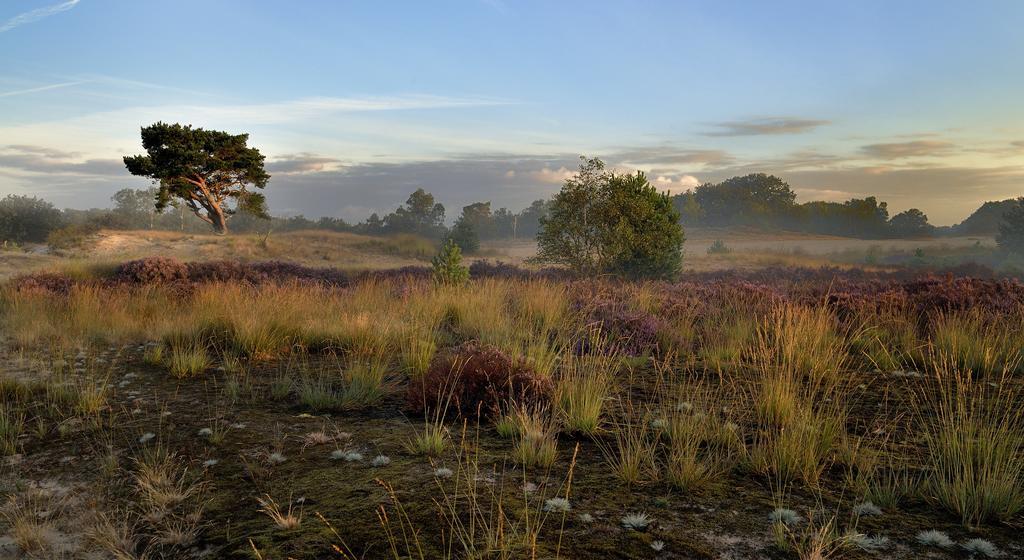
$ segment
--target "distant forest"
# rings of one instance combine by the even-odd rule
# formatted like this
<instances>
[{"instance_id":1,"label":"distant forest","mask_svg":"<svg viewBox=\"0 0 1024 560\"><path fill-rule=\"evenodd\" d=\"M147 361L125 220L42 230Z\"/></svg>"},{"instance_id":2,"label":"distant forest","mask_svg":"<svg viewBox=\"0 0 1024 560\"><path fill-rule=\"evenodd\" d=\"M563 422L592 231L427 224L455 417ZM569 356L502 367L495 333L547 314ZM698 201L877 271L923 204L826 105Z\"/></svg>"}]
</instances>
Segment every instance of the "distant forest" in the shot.
<instances>
[{"instance_id":1,"label":"distant forest","mask_svg":"<svg viewBox=\"0 0 1024 560\"><path fill-rule=\"evenodd\" d=\"M797 204L795 193L784 180L768 174L752 174L715 183L707 183L672 197L684 227L794 231L871 239L921 237L940 235L995 235L1005 213L1019 203L1014 199L986 203L957 226L937 228L928 223L927 215L915 208L890 216L886 203L870 197L839 202L814 201ZM437 240L447 236L476 240L509 239L534 239L548 208L547 200L537 200L516 213L506 208L492 209L490 201L474 203L463 207L450 228L446 225L447 209L429 193L420 188L392 212L382 216L375 213L355 225L335 217L312 219L300 216L262 218L240 212L231 219L233 232L292 231L306 229L320 229L376 235L413 234ZM210 226L179 205L158 213L154 207L156 188L146 189L123 189L112 196L113 208L81 210L56 208L50 203L35 197L10 195L0 201L0 240L7 242L51 242L57 244L100 229L151 229L207 232Z\"/></svg>"}]
</instances>

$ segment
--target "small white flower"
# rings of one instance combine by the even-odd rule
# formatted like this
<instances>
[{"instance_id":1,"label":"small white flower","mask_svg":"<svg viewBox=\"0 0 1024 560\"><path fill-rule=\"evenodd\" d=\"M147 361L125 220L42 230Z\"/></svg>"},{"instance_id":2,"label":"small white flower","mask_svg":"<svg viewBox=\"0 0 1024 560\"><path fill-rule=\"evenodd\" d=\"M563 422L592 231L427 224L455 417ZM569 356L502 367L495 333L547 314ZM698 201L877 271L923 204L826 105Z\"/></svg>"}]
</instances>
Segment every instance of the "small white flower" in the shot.
<instances>
[{"instance_id":1,"label":"small white flower","mask_svg":"<svg viewBox=\"0 0 1024 560\"><path fill-rule=\"evenodd\" d=\"M155 434L151 432L146 432L140 437L138 441L143 444L146 443L154 438L155 438Z\"/></svg>"},{"instance_id":2,"label":"small white flower","mask_svg":"<svg viewBox=\"0 0 1024 560\"><path fill-rule=\"evenodd\" d=\"M676 409L678 412L687 413L691 412L693 409L693 405L688 402L682 401L677 404Z\"/></svg>"},{"instance_id":3,"label":"small white flower","mask_svg":"<svg viewBox=\"0 0 1024 560\"><path fill-rule=\"evenodd\" d=\"M365 458L361 453L354 451L349 451L343 457L346 462L356 462L361 461Z\"/></svg>"},{"instance_id":4,"label":"small white flower","mask_svg":"<svg viewBox=\"0 0 1024 560\"><path fill-rule=\"evenodd\" d=\"M855 534L849 539L853 544L866 551L874 551L888 549L891 543L889 538L884 536L873 536L873 537L862 534Z\"/></svg>"},{"instance_id":5,"label":"small white flower","mask_svg":"<svg viewBox=\"0 0 1024 560\"><path fill-rule=\"evenodd\" d=\"M571 505L568 499L561 497L555 497L546 500L544 505L543 510L547 512L565 513L571 510Z\"/></svg>"},{"instance_id":6,"label":"small white flower","mask_svg":"<svg viewBox=\"0 0 1024 560\"><path fill-rule=\"evenodd\" d=\"M769 521L773 523L781 523L788 526L792 526L803 520L794 510L783 508L777 508L771 512L768 517Z\"/></svg>"},{"instance_id":7,"label":"small white flower","mask_svg":"<svg viewBox=\"0 0 1024 560\"><path fill-rule=\"evenodd\" d=\"M992 542L979 538L975 538L964 542L961 546L970 556L980 556L988 558L997 558L1003 555Z\"/></svg>"},{"instance_id":8,"label":"small white flower","mask_svg":"<svg viewBox=\"0 0 1024 560\"><path fill-rule=\"evenodd\" d=\"M650 547L655 551L658 552L662 551L665 547L665 543L660 540L655 540L650 543Z\"/></svg>"},{"instance_id":9,"label":"small white flower","mask_svg":"<svg viewBox=\"0 0 1024 560\"><path fill-rule=\"evenodd\" d=\"M205 427L207 428L203 428L198 431L198 435L202 437L207 437L212 436L213 432L211 428Z\"/></svg>"},{"instance_id":10,"label":"small white flower","mask_svg":"<svg viewBox=\"0 0 1024 560\"><path fill-rule=\"evenodd\" d=\"M947 549L952 547L954 543L950 537L946 533L936 530L920 531L916 536L916 540L921 544L927 546L933 546Z\"/></svg>"},{"instance_id":11,"label":"small white flower","mask_svg":"<svg viewBox=\"0 0 1024 560\"><path fill-rule=\"evenodd\" d=\"M645 513L639 512L641 513L629 513L622 517L620 521L623 527L630 530L641 531L646 530L653 520Z\"/></svg>"},{"instance_id":12,"label":"small white flower","mask_svg":"<svg viewBox=\"0 0 1024 560\"><path fill-rule=\"evenodd\" d=\"M859 516L877 516L882 515L883 510L870 501L865 502L857 505L852 509L854 513Z\"/></svg>"},{"instance_id":13,"label":"small white flower","mask_svg":"<svg viewBox=\"0 0 1024 560\"><path fill-rule=\"evenodd\" d=\"M208 468L216 465L219 461L216 459L209 459L203 462L203 466L204 468Z\"/></svg>"},{"instance_id":14,"label":"small white flower","mask_svg":"<svg viewBox=\"0 0 1024 560\"><path fill-rule=\"evenodd\" d=\"M269 455L267 459L270 464L278 464L282 463L286 461L286 457L282 453L278 452L274 452Z\"/></svg>"},{"instance_id":15,"label":"small white flower","mask_svg":"<svg viewBox=\"0 0 1024 560\"><path fill-rule=\"evenodd\" d=\"M651 421L650 425L653 430L658 431L663 431L669 426L666 420L662 418L656 418Z\"/></svg>"},{"instance_id":16,"label":"small white flower","mask_svg":"<svg viewBox=\"0 0 1024 560\"><path fill-rule=\"evenodd\" d=\"M340 460L345 458L347 452L337 449L331 452L330 457L333 460Z\"/></svg>"},{"instance_id":17,"label":"small white flower","mask_svg":"<svg viewBox=\"0 0 1024 560\"><path fill-rule=\"evenodd\" d=\"M434 470L434 476L438 478L444 479L451 478L454 474L452 470L446 467L440 467Z\"/></svg>"},{"instance_id":18,"label":"small white flower","mask_svg":"<svg viewBox=\"0 0 1024 560\"><path fill-rule=\"evenodd\" d=\"M581 513L578 518L581 522L589 524L595 521L595 519L592 514L586 513Z\"/></svg>"},{"instance_id":19,"label":"small white flower","mask_svg":"<svg viewBox=\"0 0 1024 560\"><path fill-rule=\"evenodd\" d=\"M391 461L389 457L385 455L379 455L374 457L371 462L371 466L376 467L381 467L389 465Z\"/></svg>"},{"instance_id":20,"label":"small white flower","mask_svg":"<svg viewBox=\"0 0 1024 560\"><path fill-rule=\"evenodd\" d=\"M535 492L538 488L536 484L532 482L528 482L524 483L523 488L524 492L529 494Z\"/></svg>"}]
</instances>

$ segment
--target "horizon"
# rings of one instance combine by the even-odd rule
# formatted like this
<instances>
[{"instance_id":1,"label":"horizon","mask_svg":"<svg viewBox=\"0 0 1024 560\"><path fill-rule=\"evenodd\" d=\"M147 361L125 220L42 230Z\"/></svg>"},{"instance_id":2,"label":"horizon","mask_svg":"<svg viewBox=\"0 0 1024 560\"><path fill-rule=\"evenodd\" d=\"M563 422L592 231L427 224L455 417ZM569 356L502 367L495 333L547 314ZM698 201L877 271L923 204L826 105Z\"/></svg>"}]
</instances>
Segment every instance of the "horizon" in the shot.
<instances>
[{"instance_id":1,"label":"horizon","mask_svg":"<svg viewBox=\"0 0 1024 560\"><path fill-rule=\"evenodd\" d=\"M32 0L0 6L0 50L9 54L0 63L0 194L32 194L69 208L107 207L115 190L148 187L149 181L128 175L120 157L142 152L138 129L159 120L250 135L250 144L267 156L267 200L274 215L337 216L352 222L394 210L417 187L431 192L451 211L480 200L516 211L555 192L583 154L600 157L618 169L646 171L653 184L675 194L703 183L759 171L779 176L793 187L799 202L875 197L888 203L891 214L914 207L923 210L935 226L958 224L985 202L1021 196L1024 180L1024 74L1018 70L1024 38L1018 31L1024 5L1007 1L981 5L929 4L928 11L880 2L822 6L807 2L697 6L656 3L641 8L625 2L557 4L487 0L386 6L311 2L296 6L226 2L210 5L192 0L163 5L86 0ZM231 28L240 31L194 40L196 13L206 29Z\"/></svg>"}]
</instances>

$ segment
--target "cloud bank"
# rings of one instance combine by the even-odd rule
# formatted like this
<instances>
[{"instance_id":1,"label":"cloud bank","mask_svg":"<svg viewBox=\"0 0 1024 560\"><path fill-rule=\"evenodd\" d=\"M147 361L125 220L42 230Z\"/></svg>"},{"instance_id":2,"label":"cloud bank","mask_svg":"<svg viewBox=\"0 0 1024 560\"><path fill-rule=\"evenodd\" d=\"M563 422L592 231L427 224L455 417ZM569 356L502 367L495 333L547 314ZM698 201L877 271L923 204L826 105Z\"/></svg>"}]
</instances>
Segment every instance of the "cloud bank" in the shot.
<instances>
[{"instance_id":1,"label":"cloud bank","mask_svg":"<svg viewBox=\"0 0 1024 560\"><path fill-rule=\"evenodd\" d=\"M720 122L711 124L717 129L703 134L714 137L772 135L796 134L807 132L824 125L831 124L828 120L808 119L789 117L767 117L742 120Z\"/></svg>"}]
</instances>

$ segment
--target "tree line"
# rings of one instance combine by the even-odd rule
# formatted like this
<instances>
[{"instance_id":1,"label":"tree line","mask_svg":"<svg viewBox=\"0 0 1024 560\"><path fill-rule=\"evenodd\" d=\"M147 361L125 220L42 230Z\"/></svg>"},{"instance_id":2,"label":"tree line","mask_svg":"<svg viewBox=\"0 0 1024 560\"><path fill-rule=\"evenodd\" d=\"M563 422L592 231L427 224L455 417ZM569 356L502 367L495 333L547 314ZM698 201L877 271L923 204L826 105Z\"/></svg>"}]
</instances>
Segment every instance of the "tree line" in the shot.
<instances>
[{"instance_id":1,"label":"tree line","mask_svg":"<svg viewBox=\"0 0 1024 560\"><path fill-rule=\"evenodd\" d=\"M760 229L775 229L862 238L889 238L930 236L937 232L920 209L913 208L890 217L887 204L872 196L861 199L854 198L844 202L813 201L797 204L795 194L790 185L778 177L762 173L757 173L728 179L719 183L706 183L673 198L684 226L715 227L748 227Z\"/></svg>"},{"instance_id":2,"label":"tree line","mask_svg":"<svg viewBox=\"0 0 1024 560\"><path fill-rule=\"evenodd\" d=\"M231 218L232 231L247 233L272 231L279 232L315 229L376 235L412 234L435 240L455 238L467 253L477 250L481 240L506 239L534 239L539 231L541 218L547 213L548 201L537 200L517 213L503 207L492 212L490 202L477 202L464 207L451 228L445 224L446 208L422 188L411 193L405 203L382 217L375 213L362 222L351 224L340 218L327 216L313 219L300 215L286 217L254 214L244 209L234 212ZM199 218L181 202L173 200L161 209L155 205L160 189L154 187L145 189L120 189L111 198L112 208L59 209L50 202L35 196L9 195L0 200L0 242L27 243L43 243L56 237L88 234L104 229L127 230L160 230L198 233L210 231L210 223Z\"/></svg>"},{"instance_id":3,"label":"tree line","mask_svg":"<svg viewBox=\"0 0 1024 560\"><path fill-rule=\"evenodd\" d=\"M386 215L371 214L364 222L350 224L339 218L271 217L262 192L271 178L264 168L264 157L257 148L248 146L248 135L206 130L188 125L157 123L141 129L142 145L147 153L123 158L128 172L154 181L151 189L123 189L112 196L113 209L59 210L37 197L11 195L0 201L0 241L65 243L102 228L198 231L212 227L218 233L227 233L229 220L234 231L279 231L321 229L378 235L413 234L436 240L452 240L468 253L478 250L481 239L539 239L541 254L559 243L576 267L602 269L615 259L635 259L646 250L660 250L645 236L633 230L662 228L663 216L672 216L678 225L704 227L775 229L866 238L915 237L933 235L938 231L921 211L913 208L890 217L886 203L870 197L839 202L813 201L799 204L790 185L776 176L757 173L705 184L673 197L656 192L643 174L623 175L606 171L601 160L584 158L579 171L550 200L537 200L517 213L505 208L492 209L489 200L464 206L451 227L446 226L446 208L422 187L411 193L405 203ZM641 225L636 218L646 212L656 217ZM675 240L674 230L663 230L669 240ZM1012 207L1015 203L999 207L1000 216Z\"/></svg>"}]
</instances>

